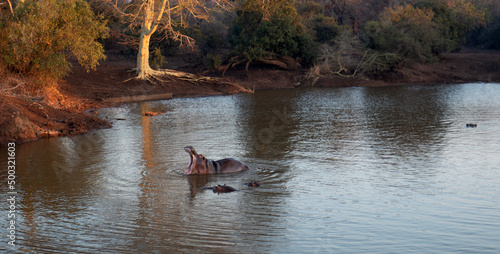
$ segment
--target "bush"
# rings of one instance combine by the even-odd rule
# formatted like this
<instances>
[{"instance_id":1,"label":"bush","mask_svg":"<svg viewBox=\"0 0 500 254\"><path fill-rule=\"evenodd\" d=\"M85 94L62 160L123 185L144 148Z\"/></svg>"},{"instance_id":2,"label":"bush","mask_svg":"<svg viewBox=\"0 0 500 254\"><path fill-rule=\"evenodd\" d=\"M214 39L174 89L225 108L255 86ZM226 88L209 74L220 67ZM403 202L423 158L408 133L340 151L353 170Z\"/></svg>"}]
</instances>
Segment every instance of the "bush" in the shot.
<instances>
[{"instance_id":1,"label":"bush","mask_svg":"<svg viewBox=\"0 0 500 254\"><path fill-rule=\"evenodd\" d=\"M304 33L300 20L292 1L278 1L270 2L263 6L261 1L250 0L246 0L242 6L238 9L235 23L232 28L229 40L234 49L235 54L243 57L249 61L262 57L281 57L286 56L302 58L306 64L311 62L314 57L314 42L310 35Z\"/></svg>"},{"instance_id":2,"label":"bush","mask_svg":"<svg viewBox=\"0 0 500 254\"><path fill-rule=\"evenodd\" d=\"M400 6L393 9L387 9L382 16L380 21L370 21L364 26L364 31L369 41L368 47L379 51L396 53L409 60L421 62L434 62L438 60L437 55L441 52L447 49L443 36L439 31L437 25L431 20L434 16L434 11L427 9L418 9L408 5L404 7Z\"/></svg>"},{"instance_id":3,"label":"bush","mask_svg":"<svg viewBox=\"0 0 500 254\"><path fill-rule=\"evenodd\" d=\"M212 70L216 70L222 65L222 61L220 57L216 55L209 53L205 56L205 62L208 69L214 71Z\"/></svg>"},{"instance_id":4,"label":"bush","mask_svg":"<svg viewBox=\"0 0 500 254\"><path fill-rule=\"evenodd\" d=\"M153 59L152 59L151 63L153 68L158 69L160 69L163 65L165 62L165 58L162 54L161 50L159 47L155 47L152 52Z\"/></svg>"},{"instance_id":5,"label":"bush","mask_svg":"<svg viewBox=\"0 0 500 254\"><path fill-rule=\"evenodd\" d=\"M1 28L0 39L2 46L1 50L2 56L0 60L13 71L52 78L60 78L67 74L71 65L67 59L70 55L74 57L88 70L96 68L99 60L105 59L103 46L96 39L106 37L108 29L103 21L92 12L87 2L80 0L48 0L43 2L26 0L20 3L15 10L15 18L7 20L5 26Z\"/></svg>"},{"instance_id":6,"label":"bush","mask_svg":"<svg viewBox=\"0 0 500 254\"><path fill-rule=\"evenodd\" d=\"M323 16L325 11L323 6L319 4L309 1L304 1L299 4L297 8L298 12L302 18L304 24L306 28L307 33L311 34L317 42L321 42L320 43L332 41L340 32L340 28L335 18Z\"/></svg>"},{"instance_id":7,"label":"bush","mask_svg":"<svg viewBox=\"0 0 500 254\"><path fill-rule=\"evenodd\" d=\"M448 3L443 0L426 0L415 4L415 7L421 9L431 9L434 13L432 20L436 25L438 30L442 36L442 44L439 46L441 51L448 51L458 49L466 40L466 36L468 32L486 25L488 18L487 10L476 7L472 3L463 1L456 1Z\"/></svg>"},{"instance_id":8,"label":"bush","mask_svg":"<svg viewBox=\"0 0 500 254\"><path fill-rule=\"evenodd\" d=\"M435 24L438 31L441 35L442 39L442 43L439 47L440 51L447 51L455 49L459 47L465 38L465 27L460 24L457 20L456 14L448 7L447 3L443 1L427 0L428 1L423 1L416 4L415 7L424 10L432 10L434 14L432 20Z\"/></svg>"},{"instance_id":9,"label":"bush","mask_svg":"<svg viewBox=\"0 0 500 254\"><path fill-rule=\"evenodd\" d=\"M302 1L297 4L297 10L303 19L308 20L313 18L319 15L324 15L325 10L323 5L316 3L312 1Z\"/></svg>"},{"instance_id":10,"label":"bush","mask_svg":"<svg viewBox=\"0 0 500 254\"><path fill-rule=\"evenodd\" d=\"M398 55L393 53L385 53L364 48L362 43L358 36L354 34L352 28L345 26L341 26L338 36L334 39L332 43L323 43L320 47L321 52L314 66L307 72L307 77L315 79L324 74L329 75L331 74L348 77L352 77L362 73L368 75L374 75L389 70L394 66L400 62Z\"/></svg>"},{"instance_id":11,"label":"bush","mask_svg":"<svg viewBox=\"0 0 500 254\"><path fill-rule=\"evenodd\" d=\"M313 28L315 32L316 36L316 40L320 42L327 42L332 40L339 34L340 30L340 28L335 19L335 18L330 17L326 17L322 15L319 15L314 18Z\"/></svg>"},{"instance_id":12,"label":"bush","mask_svg":"<svg viewBox=\"0 0 500 254\"><path fill-rule=\"evenodd\" d=\"M205 52L215 51L216 50L227 47L228 43L226 39L228 34L227 26L220 21L215 19L213 19L207 22L203 22L200 27L201 37L198 41L201 45L201 49Z\"/></svg>"},{"instance_id":13,"label":"bush","mask_svg":"<svg viewBox=\"0 0 500 254\"><path fill-rule=\"evenodd\" d=\"M468 43L473 46L477 46L489 49L500 49L500 17L493 19L495 20L483 28L475 32L468 35Z\"/></svg>"}]
</instances>

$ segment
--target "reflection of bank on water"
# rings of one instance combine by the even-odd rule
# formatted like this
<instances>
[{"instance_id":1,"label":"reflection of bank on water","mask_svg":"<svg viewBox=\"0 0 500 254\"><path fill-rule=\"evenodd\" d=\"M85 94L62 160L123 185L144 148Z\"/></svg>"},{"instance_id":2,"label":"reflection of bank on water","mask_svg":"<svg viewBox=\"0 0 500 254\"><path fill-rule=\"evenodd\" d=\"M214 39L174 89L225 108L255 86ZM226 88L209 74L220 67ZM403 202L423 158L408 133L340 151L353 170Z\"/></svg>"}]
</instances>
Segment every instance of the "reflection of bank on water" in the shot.
<instances>
[{"instance_id":1,"label":"reflection of bank on water","mask_svg":"<svg viewBox=\"0 0 500 254\"><path fill-rule=\"evenodd\" d=\"M16 146L19 227L16 232L20 245L13 251L94 253L101 252L218 252L225 253L364 252L377 253L417 251L456 252L467 249L476 252L493 252L500 249L498 224L500 171L500 135L500 86L496 83L382 88L303 89L259 91L254 94L176 99L165 101L138 103L100 110L100 116L116 120L113 128L94 132L88 135L44 140ZM251 166L251 170L233 174L201 176L184 176L179 173L188 165L189 156L182 148L192 144L209 159L236 158ZM239 190L218 195L202 189L225 184ZM261 185L255 189L244 184L257 180ZM165 113L151 117L143 116L148 111ZM0 152L0 163L7 161L6 152ZM0 177L7 179L7 172L1 170ZM466 128L467 123L477 124L476 128ZM7 229L9 225L2 221L0 227Z\"/></svg>"}]
</instances>

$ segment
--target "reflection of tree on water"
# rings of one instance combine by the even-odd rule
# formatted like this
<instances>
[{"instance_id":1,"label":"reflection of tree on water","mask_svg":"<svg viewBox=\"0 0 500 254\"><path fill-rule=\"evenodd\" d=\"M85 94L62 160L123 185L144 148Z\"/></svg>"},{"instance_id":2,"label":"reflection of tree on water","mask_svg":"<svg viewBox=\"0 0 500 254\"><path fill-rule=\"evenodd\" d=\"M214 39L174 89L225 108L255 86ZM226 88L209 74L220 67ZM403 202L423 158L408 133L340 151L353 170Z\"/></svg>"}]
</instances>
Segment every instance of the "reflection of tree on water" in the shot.
<instances>
[{"instance_id":1,"label":"reflection of tree on water","mask_svg":"<svg viewBox=\"0 0 500 254\"><path fill-rule=\"evenodd\" d=\"M285 91L281 91L267 91L264 93L257 93L253 95L249 95L242 98L242 103L239 117L241 136L241 140L248 153L248 157L253 158L278 160L286 156L291 144L291 138L296 127L292 119L293 110L290 106L290 102L300 94L292 95L282 95ZM286 91L286 92L291 93L295 91Z\"/></svg>"},{"instance_id":2,"label":"reflection of tree on water","mask_svg":"<svg viewBox=\"0 0 500 254\"><path fill-rule=\"evenodd\" d=\"M443 120L446 116L447 106L442 94L431 88L420 89L416 87L394 87L389 89L383 88L368 88L364 90L364 100L365 106L363 111L365 119L365 137L367 142L376 148L370 150L371 155L375 156L374 161L379 162L378 166L372 165L375 171L374 175L378 180L374 181L382 186L392 186L395 194L412 196L407 191L415 192L435 190L429 186L435 181L429 181L429 177L436 176L436 164L440 165L439 152L443 147L443 143L449 123ZM380 164L381 161L390 161L393 165Z\"/></svg>"},{"instance_id":3,"label":"reflection of tree on water","mask_svg":"<svg viewBox=\"0 0 500 254\"><path fill-rule=\"evenodd\" d=\"M139 110L142 135L142 142L141 146L142 150L142 159L144 160L145 166L142 171L139 184L140 190L139 197L139 217L141 221L137 221L138 225L137 232L138 235L142 235L143 238L138 239L136 244L140 246L144 244L144 239L150 239L150 241L154 241L155 233L149 229L161 221L157 221L165 213L157 205L163 203L160 199L163 198L158 185L158 178L159 172L155 162L155 149L153 137L151 129L151 116L144 116L144 113L150 112L150 104L147 102L138 103L140 111Z\"/></svg>"},{"instance_id":4,"label":"reflection of tree on water","mask_svg":"<svg viewBox=\"0 0 500 254\"><path fill-rule=\"evenodd\" d=\"M189 185L190 193L190 197L193 198L194 198L200 189L206 186L209 181L211 177L210 175L187 175L186 177Z\"/></svg>"},{"instance_id":5,"label":"reflection of tree on water","mask_svg":"<svg viewBox=\"0 0 500 254\"><path fill-rule=\"evenodd\" d=\"M246 150L245 161L251 168L249 172L245 173L247 178L240 181L243 191L239 192L241 203L235 216L235 220L240 222L240 232L247 232L241 235L241 241L250 243L257 242L265 242L270 235L279 236L283 234L283 230L274 226L283 224L284 217L279 216L287 213L287 201L291 191L286 187L293 175L288 164L284 163L290 155L293 145L294 136L297 132L297 126L293 117L295 109L291 106L295 98L301 95L295 90L286 90L268 91L247 95L242 95L237 102L238 111L239 135L241 147ZM243 185L243 181L257 181L261 183L260 187L251 188ZM255 252L267 252L260 249L261 245L254 245L251 249ZM262 228L266 228L266 233L261 232Z\"/></svg>"},{"instance_id":6,"label":"reflection of tree on water","mask_svg":"<svg viewBox=\"0 0 500 254\"><path fill-rule=\"evenodd\" d=\"M56 247L61 251L71 252L70 247L61 246L54 243L54 231L62 235L57 238L61 242L70 242L75 229L70 226L78 219L78 215L86 212L87 208L94 205L93 201L98 197L101 181L99 169L96 164L103 161L102 150L102 140L98 137L78 136L69 138L65 137L54 139L42 139L32 143L25 143L16 147L16 203L17 207L16 216L16 243L27 251L34 251L29 246L37 246L39 250L45 248L52 248ZM1 156L8 154L2 151ZM5 161L2 156L0 161ZM7 179L5 175L2 179Z\"/></svg>"},{"instance_id":7,"label":"reflection of tree on water","mask_svg":"<svg viewBox=\"0 0 500 254\"><path fill-rule=\"evenodd\" d=\"M448 124L443 121L444 117L444 113L447 109L446 105L440 95L436 90L429 88L423 89L399 87L393 87L385 89L381 88L373 89L368 88L364 90L365 102L364 112L369 136L373 141L387 148L386 152L392 154L400 156L403 158L414 155L417 156L422 156L427 153L437 152L434 150L440 148L434 144L440 144ZM380 148L376 151L382 151Z\"/></svg>"},{"instance_id":8,"label":"reflection of tree on water","mask_svg":"<svg viewBox=\"0 0 500 254\"><path fill-rule=\"evenodd\" d=\"M154 154L152 150L153 143L151 131L151 116L144 116L145 112L150 112L150 108L149 103L144 102L139 104L140 108L142 137L142 145L143 155L142 157L145 162L146 170L154 168L155 164L154 159Z\"/></svg>"},{"instance_id":9,"label":"reflection of tree on water","mask_svg":"<svg viewBox=\"0 0 500 254\"><path fill-rule=\"evenodd\" d=\"M351 158L357 156L358 143L352 141L357 139L361 135L362 129L358 120L361 113L360 111L359 88L337 88L333 89L311 89L303 90L302 94L295 103L294 106L297 110L296 116L298 123L297 141L294 145L295 153L296 158L315 158L311 163L321 163L328 168L334 163L343 161L347 161Z\"/></svg>"}]
</instances>

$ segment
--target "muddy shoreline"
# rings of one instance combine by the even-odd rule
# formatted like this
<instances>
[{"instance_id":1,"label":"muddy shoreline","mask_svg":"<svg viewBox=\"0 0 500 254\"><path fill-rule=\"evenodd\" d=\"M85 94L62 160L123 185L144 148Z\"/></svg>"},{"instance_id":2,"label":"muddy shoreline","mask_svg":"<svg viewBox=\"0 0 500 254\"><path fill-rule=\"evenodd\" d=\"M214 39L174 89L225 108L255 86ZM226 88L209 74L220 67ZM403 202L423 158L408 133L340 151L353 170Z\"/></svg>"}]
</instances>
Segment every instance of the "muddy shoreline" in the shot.
<instances>
[{"instance_id":1,"label":"muddy shoreline","mask_svg":"<svg viewBox=\"0 0 500 254\"><path fill-rule=\"evenodd\" d=\"M70 75L55 86L35 96L22 95L22 81L15 77L2 77L0 100L0 146L4 146L9 142L21 143L49 137L67 136L83 134L93 130L112 127L110 123L95 116L95 109L121 105L110 98L132 97L145 98L151 95L164 94L171 94L173 98L232 94L264 89L284 89L300 87L335 87L368 86L372 87L395 86L414 84L448 84L478 82L500 82L500 51L467 49L460 52L444 54L440 62L432 64L415 64L401 67L377 77L369 78L348 78L336 76L323 76L315 80L305 79L305 71L288 71L262 66L252 66L248 72L240 69L228 70L223 78L215 72L209 75L216 79L194 82L173 78L163 78L146 81L133 79L135 74L128 71L134 67L135 61L132 57L116 54L108 55L108 59L95 71L88 73L75 63ZM194 71L178 60L173 59L166 68Z\"/></svg>"}]
</instances>

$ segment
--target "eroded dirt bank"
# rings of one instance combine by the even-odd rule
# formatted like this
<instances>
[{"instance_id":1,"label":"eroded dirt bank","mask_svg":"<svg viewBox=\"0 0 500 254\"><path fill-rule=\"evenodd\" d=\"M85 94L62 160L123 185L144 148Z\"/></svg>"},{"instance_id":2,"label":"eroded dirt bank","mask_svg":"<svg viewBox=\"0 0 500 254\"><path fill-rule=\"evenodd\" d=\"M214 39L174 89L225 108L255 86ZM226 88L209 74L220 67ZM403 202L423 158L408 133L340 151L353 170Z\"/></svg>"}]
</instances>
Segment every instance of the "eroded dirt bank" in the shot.
<instances>
[{"instance_id":1,"label":"eroded dirt bank","mask_svg":"<svg viewBox=\"0 0 500 254\"><path fill-rule=\"evenodd\" d=\"M336 76L321 77L314 82L304 78L304 71L287 71L269 68L264 66L252 66L248 72L236 69L227 71L225 76L216 81L192 82L175 78L163 78L144 81L133 79L134 73L129 72L135 65L135 59L115 54L108 55L108 59L94 72L87 73L80 67L75 64L72 73L64 80L45 92L34 95L26 95L23 81L15 77L1 77L0 88L0 146L12 142L21 142L32 141L40 138L83 134L95 129L112 127L109 123L96 117L93 109L117 105L107 102L108 98L166 93L172 93L173 97L185 97L230 94L244 92L248 90L292 88L302 86L333 87L358 86L390 86L412 84L459 83L470 82L500 82L500 52L468 49L461 52L444 54L442 61L429 65L415 64L410 67L401 67L383 75L371 79L363 78L344 78ZM169 68L189 69L177 61L172 61Z\"/></svg>"}]
</instances>

